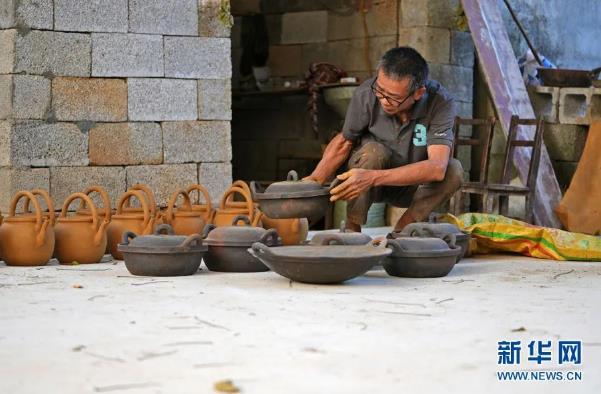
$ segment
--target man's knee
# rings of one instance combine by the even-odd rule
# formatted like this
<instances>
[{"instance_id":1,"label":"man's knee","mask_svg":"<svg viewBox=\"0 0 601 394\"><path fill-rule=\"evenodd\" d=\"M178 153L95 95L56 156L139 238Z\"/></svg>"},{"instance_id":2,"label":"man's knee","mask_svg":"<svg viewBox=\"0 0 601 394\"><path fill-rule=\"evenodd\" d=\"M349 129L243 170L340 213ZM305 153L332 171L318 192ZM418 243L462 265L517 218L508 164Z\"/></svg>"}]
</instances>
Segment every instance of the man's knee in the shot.
<instances>
[{"instance_id":1,"label":"man's knee","mask_svg":"<svg viewBox=\"0 0 601 394\"><path fill-rule=\"evenodd\" d=\"M448 185L456 190L460 187L463 181L464 171L462 165L460 161L454 158L450 158L448 163L447 168L443 182L447 183Z\"/></svg>"},{"instance_id":2,"label":"man's knee","mask_svg":"<svg viewBox=\"0 0 601 394\"><path fill-rule=\"evenodd\" d=\"M350 168L379 169L385 168L390 158L391 152L386 146L378 142L370 141L363 145L353 153L349 161L348 166Z\"/></svg>"}]
</instances>

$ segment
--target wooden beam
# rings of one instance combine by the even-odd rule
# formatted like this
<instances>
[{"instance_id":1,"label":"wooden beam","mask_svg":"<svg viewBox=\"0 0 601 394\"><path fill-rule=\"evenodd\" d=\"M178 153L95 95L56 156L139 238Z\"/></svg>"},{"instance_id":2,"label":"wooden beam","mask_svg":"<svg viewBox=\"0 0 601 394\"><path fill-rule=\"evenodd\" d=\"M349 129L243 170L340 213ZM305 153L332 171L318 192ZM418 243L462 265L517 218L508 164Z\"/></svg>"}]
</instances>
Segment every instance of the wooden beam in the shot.
<instances>
[{"instance_id":1,"label":"wooden beam","mask_svg":"<svg viewBox=\"0 0 601 394\"><path fill-rule=\"evenodd\" d=\"M515 114L522 118L534 118L535 115L524 83L502 18L497 0L461 0L471 33L499 121L505 134L508 132L511 116ZM561 224L555 214L554 209L560 201L562 195L546 148L543 144L538 172L534 205L534 217L535 223L543 226L561 228ZM515 151L514 164L523 183L526 184L531 153L529 148ZM518 130L518 139L533 139L535 131L535 126L521 126Z\"/></svg>"}]
</instances>

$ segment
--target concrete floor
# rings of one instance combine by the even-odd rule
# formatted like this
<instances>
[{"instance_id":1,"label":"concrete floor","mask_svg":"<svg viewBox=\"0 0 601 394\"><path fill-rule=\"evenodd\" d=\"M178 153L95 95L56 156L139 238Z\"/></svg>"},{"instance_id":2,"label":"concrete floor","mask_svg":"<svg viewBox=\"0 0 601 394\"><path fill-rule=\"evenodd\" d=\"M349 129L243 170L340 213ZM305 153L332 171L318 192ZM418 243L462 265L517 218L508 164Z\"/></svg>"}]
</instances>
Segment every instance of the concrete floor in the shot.
<instances>
[{"instance_id":1,"label":"concrete floor","mask_svg":"<svg viewBox=\"0 0 601 394\"><path fill-rule=\"evenodd\" d=\"M292 283L272 272L253 274L212 273L204 268L194 276L171 278L131 277L121 261L90 266L49 266L34 268L6 267L0 262L0 393L80 393L107 392L148 393L212 393L214 382L231 378L243 393L455 393L562 392L601 393L601 263L554 262L509 255L468 258L456 266L448 277L433 279L390 278L384 271L374 271L341 285L321 286ZM583 341L582 366L559 366L556 359L539 367L527 361L529 340L552 340L555 348L558 339ZM582 382L497 382L496 370L528 370L576 370L584 373ZM522 340L522 366L511 368L498 368L497 341Z\"/></svg>"}]
</instances>

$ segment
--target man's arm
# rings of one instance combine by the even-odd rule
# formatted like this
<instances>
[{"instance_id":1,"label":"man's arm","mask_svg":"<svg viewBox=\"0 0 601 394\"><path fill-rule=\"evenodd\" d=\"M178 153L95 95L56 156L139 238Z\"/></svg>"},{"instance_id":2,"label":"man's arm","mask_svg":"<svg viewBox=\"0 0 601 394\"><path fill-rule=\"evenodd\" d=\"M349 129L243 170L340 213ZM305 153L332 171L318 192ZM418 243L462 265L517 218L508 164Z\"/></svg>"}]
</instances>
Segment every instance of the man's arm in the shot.
<instances>
[{"instance_id":1,"label":"man's arm","mask_svg":"<svg viewBox=\"0 0 601 394\"><path fill-rule=\"evenodd\" d=\"M396 168L381 170L351 169L337 177L345 182L331 190L331 201L355 199L363 192L371 187L380 186L403 186L419 184L438 181L442 181L445 176L450 154L450 147L445 145L432 145L427 148L428 159Z\"/></svg>"},{"instance_id":2,"label":"man's arm","mask_svg":"<svg viewBox=\"0 0 601 394\"><path fill-rule=\"evenodd\" d=\"M311 179L323 184L330 178L343 163L345 163L350 154L353 146L353 142L346 139L341 132L333 138L327 146L321 159L312 174L303 179Z\"/></svg>"}]
</instances>

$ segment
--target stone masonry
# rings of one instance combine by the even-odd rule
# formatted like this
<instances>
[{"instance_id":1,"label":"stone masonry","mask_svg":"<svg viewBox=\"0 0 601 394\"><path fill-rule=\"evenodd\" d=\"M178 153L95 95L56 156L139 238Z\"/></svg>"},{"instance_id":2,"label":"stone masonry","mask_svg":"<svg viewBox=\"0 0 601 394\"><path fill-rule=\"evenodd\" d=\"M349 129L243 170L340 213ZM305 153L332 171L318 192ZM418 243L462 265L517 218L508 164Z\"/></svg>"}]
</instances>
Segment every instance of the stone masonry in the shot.
<instances>
[{"instance_id":1,"label":"stone masonry","mask_svg":"<svg viewBox=\"0 0 601 394\"><path fill-rule=\"evenodd\" d=\"M106 187L114 204L120 194L137 182L148 184L155 191L158 202L165 203L174 190L201 181L216 200L231 182L231 83L230 28L220 19L220 0L0 0L0 209L5 215L12 195L20 189L44 188L50 191L57 207L61 206L66 196L94 184Z\"/></svg>"}]
</instances>

